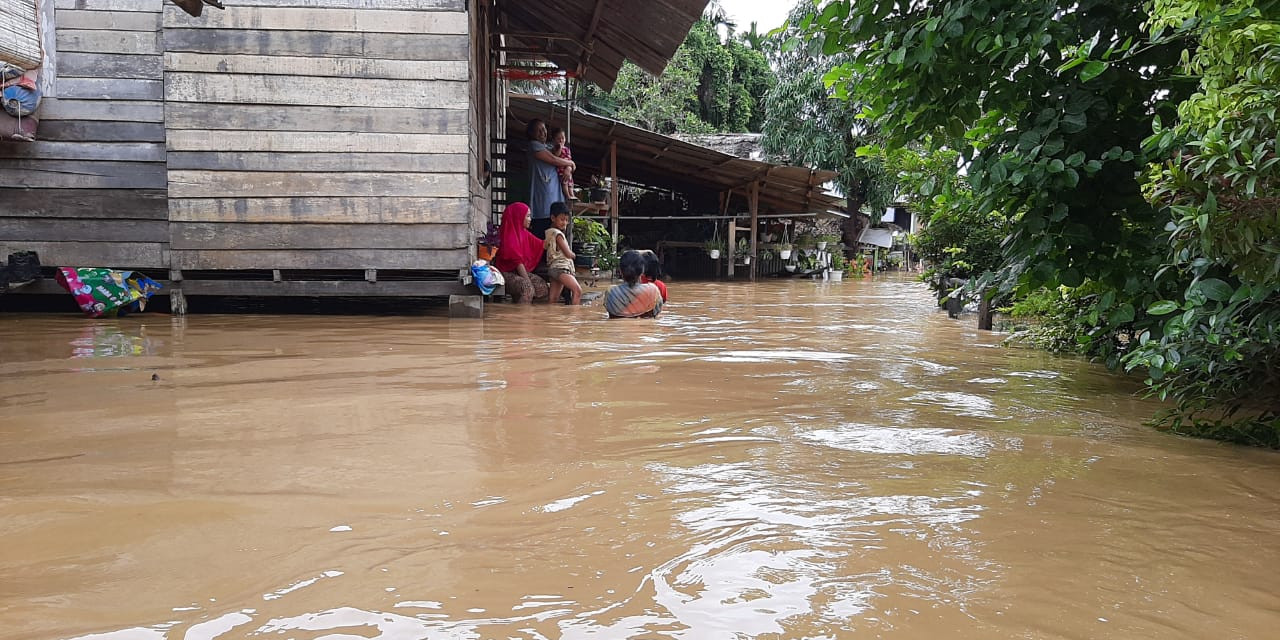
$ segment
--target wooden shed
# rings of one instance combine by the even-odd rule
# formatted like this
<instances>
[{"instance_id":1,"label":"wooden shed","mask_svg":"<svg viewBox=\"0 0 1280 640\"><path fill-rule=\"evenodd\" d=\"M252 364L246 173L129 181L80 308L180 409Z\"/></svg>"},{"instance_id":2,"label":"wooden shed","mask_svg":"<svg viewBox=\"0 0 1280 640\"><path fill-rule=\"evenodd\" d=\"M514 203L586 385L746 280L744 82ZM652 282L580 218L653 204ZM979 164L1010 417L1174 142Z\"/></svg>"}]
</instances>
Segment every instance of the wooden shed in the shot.
<instances>
[{"instance_id":1,"label":"wooden shed","mask_svg":"<svg viewBox=\"0 0 1280 640\"><path fill-rule=\"evenodd\" d=\"M491 204L486 171L493 139L505 133L505 86L496 73L514 51L550 60L582 78L610 87L624 57L660 73L707 0L669 0L659 12L649 3L629 0L555 0L536 4L515 0L224 0L225 11L207 6L199 18L164 0L39 0L52 17L56 38L46 38L46 85L36 142L0 142L0 257L17 250L38 250L44 265L133 268L168 276L170 291L190 295L321 295L432 296L463 292L459 274L475 256L475 236L489 223Z\"/></svg>"}]
</instances>

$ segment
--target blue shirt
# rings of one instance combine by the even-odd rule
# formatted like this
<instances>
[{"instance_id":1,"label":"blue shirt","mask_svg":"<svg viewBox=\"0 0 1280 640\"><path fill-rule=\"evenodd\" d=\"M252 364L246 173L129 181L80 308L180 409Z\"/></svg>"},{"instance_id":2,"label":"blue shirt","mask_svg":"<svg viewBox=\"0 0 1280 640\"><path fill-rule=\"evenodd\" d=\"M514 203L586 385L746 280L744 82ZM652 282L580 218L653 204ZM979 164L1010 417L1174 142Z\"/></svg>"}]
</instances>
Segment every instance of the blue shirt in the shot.
<instances>
[{"instance_id":1,"label":"blue shirt","mask_svg":"<svg viewBox=\"0 0 1280 640\"><path fill-rule=\"evenodd\" d=\"M545 143L531 140L529 144L528 160L530 171L530 218L535 219L544 219L550 217L550 205L555 202L560 202L564 200L561 184L556 166L537 159L536 154L540 151L550 152L550 147Z\"/></svg>"}]
</instances>

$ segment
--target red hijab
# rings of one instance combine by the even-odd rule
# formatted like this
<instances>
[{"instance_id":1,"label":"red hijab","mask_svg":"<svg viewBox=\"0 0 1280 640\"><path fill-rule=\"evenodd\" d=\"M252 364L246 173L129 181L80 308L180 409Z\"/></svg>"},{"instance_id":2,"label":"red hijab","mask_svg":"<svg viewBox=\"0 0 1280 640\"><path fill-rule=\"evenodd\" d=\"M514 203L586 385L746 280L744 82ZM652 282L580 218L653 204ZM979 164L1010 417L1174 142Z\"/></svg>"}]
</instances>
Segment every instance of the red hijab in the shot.
<instances>
[{"instance_id":1,"label":"red hijab","mask_svg":"<svg viewBox=\"0 0 1280 640\"><path fill-rule=\"evenodd\" d=\"M518 264L523 264L528 271L533 271L539 263L543 252L544 242L525 228L525 221L530 211L529 207L524 203L516 202L507 206L503 214L500 229L500 239L499 250L493 261L494 265L502 272L516 272Z\"/></svg>"}]
</instances>

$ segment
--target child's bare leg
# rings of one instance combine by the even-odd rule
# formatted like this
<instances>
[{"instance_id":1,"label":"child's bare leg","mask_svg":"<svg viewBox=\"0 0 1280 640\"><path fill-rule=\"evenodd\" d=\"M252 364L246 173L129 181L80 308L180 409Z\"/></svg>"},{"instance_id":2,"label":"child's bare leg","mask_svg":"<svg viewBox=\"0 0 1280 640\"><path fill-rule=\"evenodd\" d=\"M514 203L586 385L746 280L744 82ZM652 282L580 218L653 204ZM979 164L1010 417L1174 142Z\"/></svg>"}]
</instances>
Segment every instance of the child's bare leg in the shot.
<instances>
[{"instance_id":1,"label":"child's bare leg","mask_svg":"<svg viewBox=\"0 0 1280 640\"><path fill-rule=\"evenodd\" d=\"M580 305L582 296L582 288L574 275L569 273L563 273L558 276L556 286L566 288L571 292L573 305Z\"/></svg>"},{"instance_id":2,"label":"child's bare leg","mask_svg":"<svg viewBox=\"0 0 1280 640\"><path fill-rule=\"evenodd\" d=\"M548 302L553 304L559 301L564 287L559 278L550 280L549 285L549 294Z\"/></svg>"},{"instance_id":3,"label":"child's bare leg","mask_svg":"<svg viewBox=\"0 0 1280 640\"><path fill-rule=\"evenodd\" d=\"M565 197L565 202L569 202L577 199L573 191L573 183L569 182L562 182L562 190Z\"/></svg>"}]
</instances>

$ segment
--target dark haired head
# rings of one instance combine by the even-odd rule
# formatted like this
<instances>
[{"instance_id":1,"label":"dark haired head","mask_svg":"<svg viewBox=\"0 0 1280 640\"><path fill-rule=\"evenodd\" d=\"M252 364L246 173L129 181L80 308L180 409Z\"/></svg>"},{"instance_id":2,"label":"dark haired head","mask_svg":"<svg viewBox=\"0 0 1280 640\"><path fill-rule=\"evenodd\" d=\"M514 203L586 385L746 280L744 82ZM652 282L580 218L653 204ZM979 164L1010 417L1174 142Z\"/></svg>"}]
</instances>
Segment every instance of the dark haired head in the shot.
<instances>
[{"instance_id":1,"label":"dark haired head","mask_svg":"<svg viewBox=\"0 0 1280 640\"><path fill-rule=\"evenodd\" d=\"M558 134L563 133L564 129L557 127L549 128L547 138L549 142L553 141Z\"/></svg>"},{"instance_id":2,"label":"dark haired head","mask_svg":"<svg viewBox=\"0 0 1280 640\"><path fill-rule=\"evenodd\" d=\"M526 135L527 139L532 140L535 138L537 128L543 124L543 120L536 118L529 121L526 127Z\"/></svg>"},{"instance_id":3,"label":"dark haired head","mask_svg":"<svg viewBox=\"0 0 1280 640\"><path fill-rule=\"evenodd\" d=\"M645 262L644 271L644 275L655 280L661 279L661 262L656 253L651 250L644 250L640 252Z\"/></svg>"},{"instance_id":4,"label":"dark haired head","mask_svg":"<svg viewBox=\"0 0 1280 640\"><path fill-rule=\"evenodd\" d=\"M622 276L623 280L629 284L635 284L643 273L645 268L645 262L644 258L639 251L631 250L627 250L621 256L619 262L619 270Z\"/></svg>"},{"instance_id":5,"label":"dark haired head","mask_svg":"<svg viewBox=\"0 0 1280 640\"><path fill-rule=\"evenodd\" d=\"M558 201L550 204L549 211L549 215L553 217L559 215L568 215L570 212L568 205L562 201Z\"/></svg>"}]
</instances>

